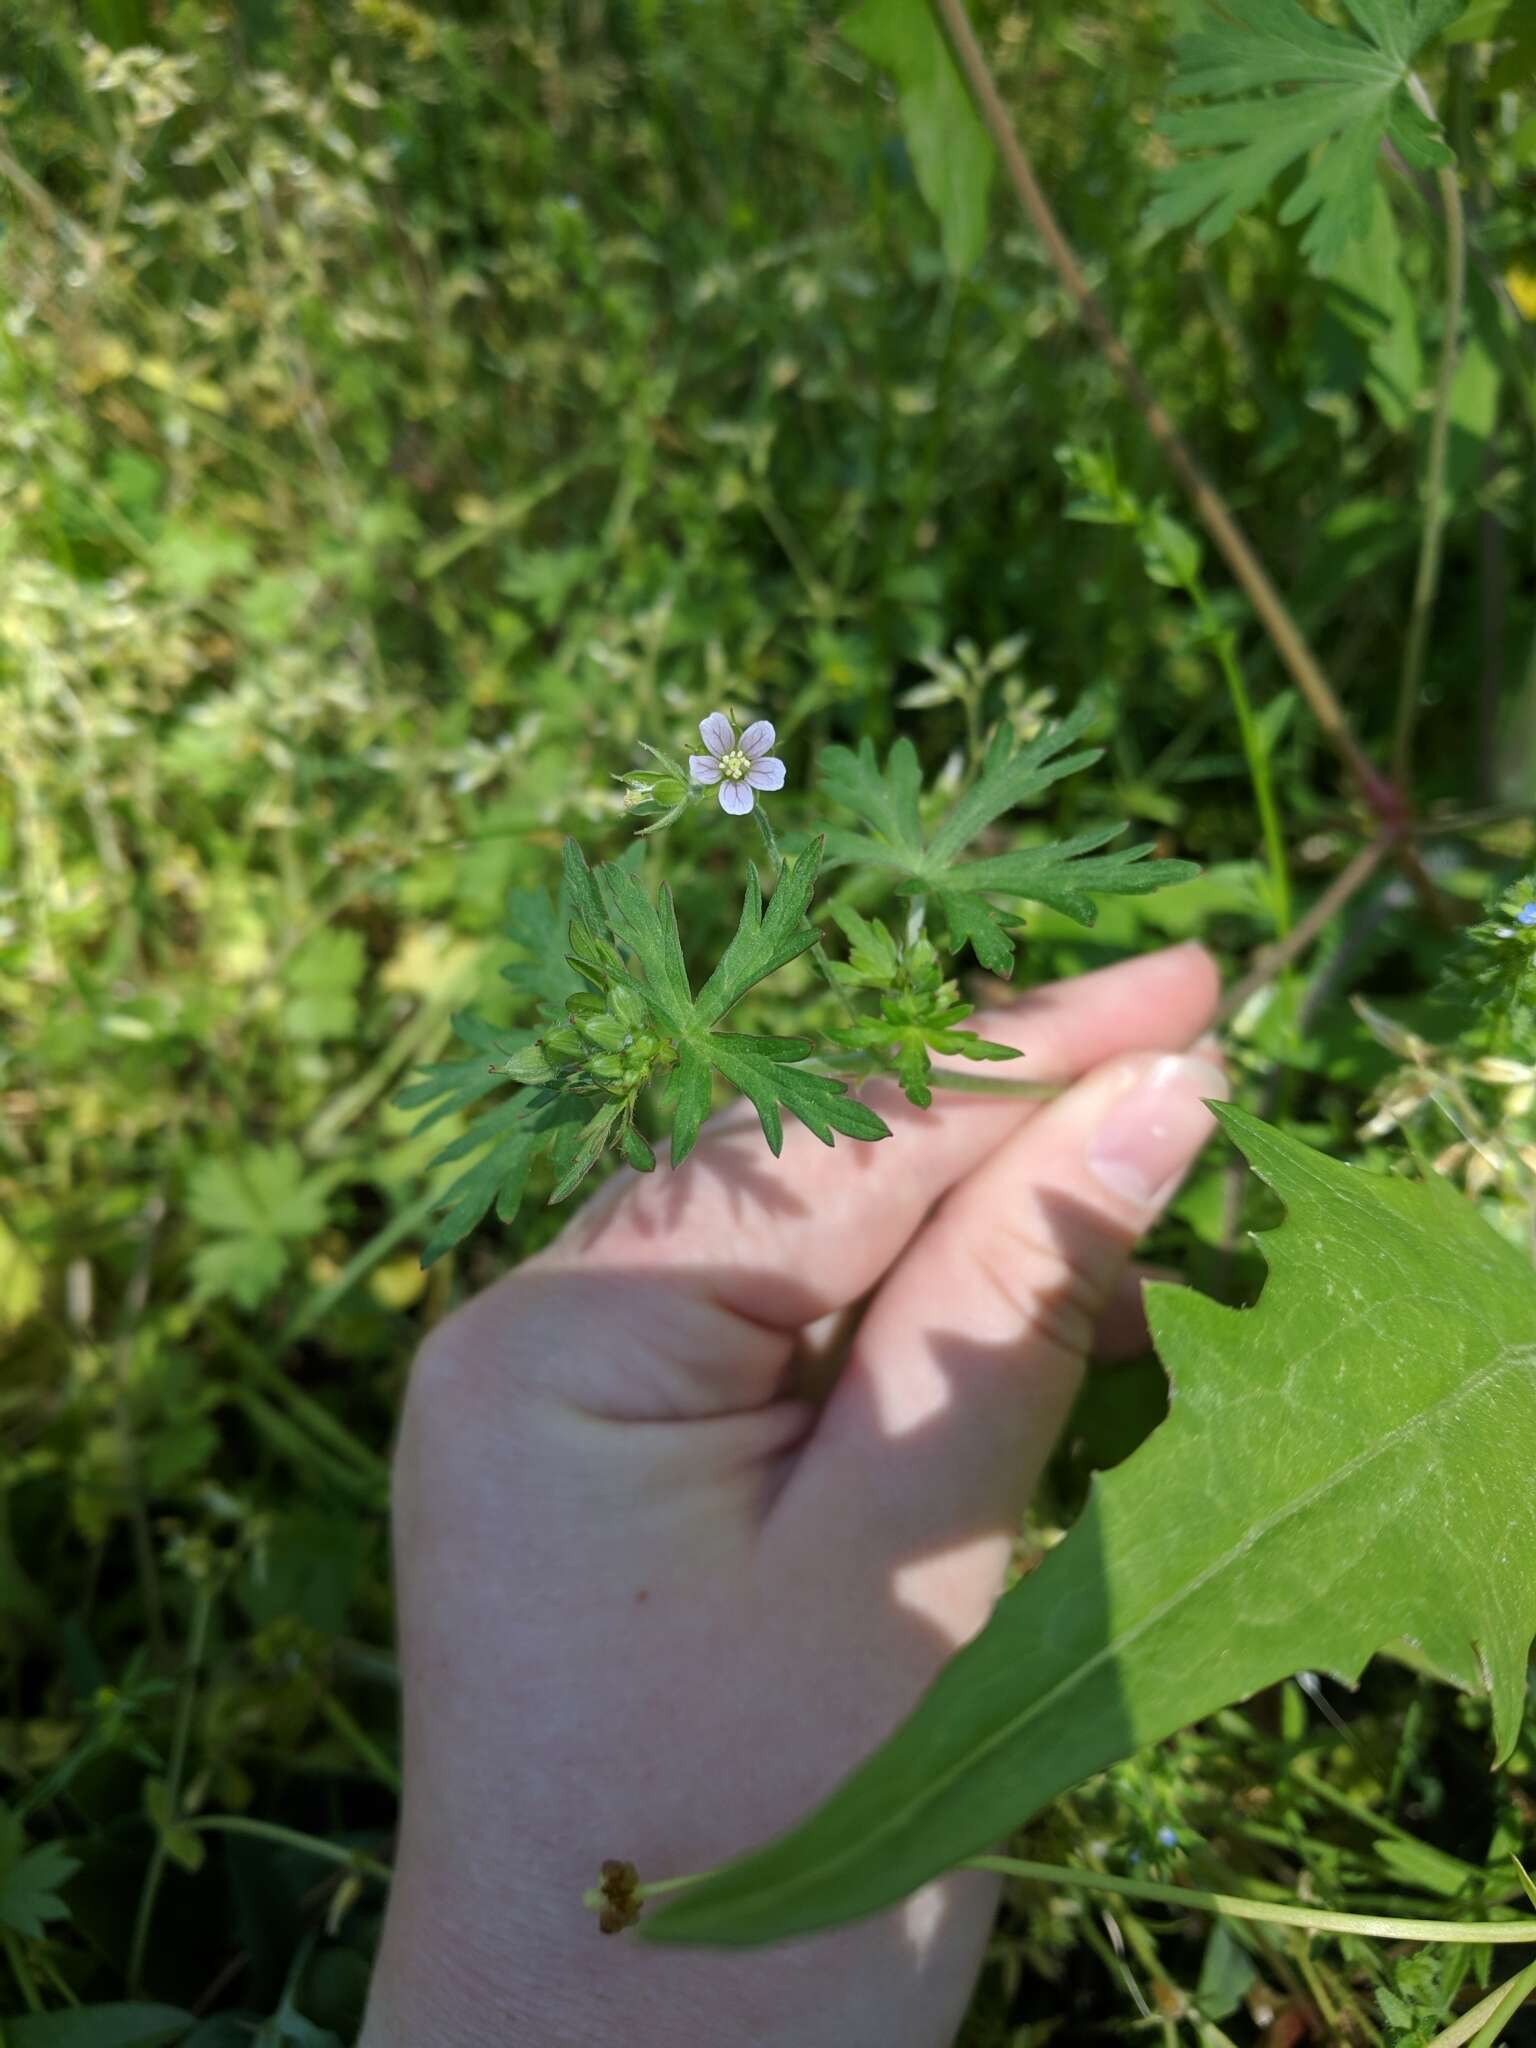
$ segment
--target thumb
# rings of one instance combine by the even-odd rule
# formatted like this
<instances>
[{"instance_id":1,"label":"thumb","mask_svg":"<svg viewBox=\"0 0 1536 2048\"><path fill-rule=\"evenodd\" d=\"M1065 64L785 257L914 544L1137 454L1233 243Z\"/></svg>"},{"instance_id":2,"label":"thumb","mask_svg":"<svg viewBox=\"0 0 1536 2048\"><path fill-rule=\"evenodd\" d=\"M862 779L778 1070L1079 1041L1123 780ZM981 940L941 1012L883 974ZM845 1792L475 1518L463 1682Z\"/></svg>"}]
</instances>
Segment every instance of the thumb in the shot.
<instances>
[{"instance_id":1,"label":"thumb","mask_svg":"<svg viewBox=\"0 0 1536 2048\"><path fill-rule=\"evenodd\" d=\"M832 1397L777 1508L782 1531L890 1597L893 1567L902 1604L920 1607L956 1641L979 1628L995 1598L1022 1515L1075 1394L1096 1324L1119 1284L1132 1245L1165 1206L1213 1125L1203 1100L1227 1094L1222 1069L1198 1054L1128 1057L1098 1069L1037 1115L946 1197L872 1301Z\"/></svg>"}]
</instances>

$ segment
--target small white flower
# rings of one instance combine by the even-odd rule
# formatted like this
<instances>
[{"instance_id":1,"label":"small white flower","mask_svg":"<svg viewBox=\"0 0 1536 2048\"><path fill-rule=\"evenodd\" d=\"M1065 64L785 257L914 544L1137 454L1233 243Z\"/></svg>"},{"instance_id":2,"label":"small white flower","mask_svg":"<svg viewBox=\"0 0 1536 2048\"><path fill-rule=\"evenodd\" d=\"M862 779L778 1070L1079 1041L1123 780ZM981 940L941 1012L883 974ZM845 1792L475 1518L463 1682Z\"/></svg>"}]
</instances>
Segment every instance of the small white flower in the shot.
<instances>
[{"instance_id":1,"label":"small white flower","mask_svg":"<svg viewBox=\"0 0 1536 2048\"><path fill-rule=\"evenodd\" d=\"M723 712L714 712L701 722L699 729L708 753L688 757L692 781L707 786L718 785L720 807L738 817L753 811L756 791L778 791L785 785L785 763L769 754L776 735L772 723L762 719L748 726L737 740L732 724Z\"/></svg>"}]
</instances>

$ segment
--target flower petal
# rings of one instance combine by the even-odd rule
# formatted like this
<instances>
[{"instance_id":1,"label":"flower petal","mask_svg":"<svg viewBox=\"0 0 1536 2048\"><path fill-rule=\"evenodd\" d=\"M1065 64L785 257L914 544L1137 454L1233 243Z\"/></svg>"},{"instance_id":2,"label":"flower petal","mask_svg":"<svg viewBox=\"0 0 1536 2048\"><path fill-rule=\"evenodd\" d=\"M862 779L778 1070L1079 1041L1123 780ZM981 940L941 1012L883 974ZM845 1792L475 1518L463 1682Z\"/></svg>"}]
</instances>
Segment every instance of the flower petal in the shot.
<instances>
[{"instance_id":1,"label":"flower petal","mask_svg":"<svg viewBox=\"0 0 1536 2048\"><path fill-rule=\"evenodd\" d=\"M718 760L713 755L693 755L688 758L692 782L705 785L713 785L721 780L721 771Z\"/></svg>"},{"instance_id":2,"label":"flower petal","mask_svg":"<svg viewBox=\"0 0 1536 2048\"><path fill-rule=\"evenodd\" d=\"M748 726L743 732L740 742L741 749L752 760L766 754L775 741L775 728L768 720L759 720Z\"/></svg>"},{"instance_id":3,"label":"flower petal","mask_svg":"<svg viewBox=\"0 0 1536 2048\"><path fill-rule=\"evenodd\" d=\"M722 781L719 790L719 801L723 810L733 815L742 816L751 812L755 803L754 791L744 782Z\"/></svg>"},{"instance_id":4,"label":"flower petal","mask_svg":"<svg viewBox=\"0 0 1536 2048\"><path fill-rule=\"evenodd\" d=\"M711 755L717 758L730 750L734 743L733 728L728 718L721 712L710 713L700 724L699 730L704 743Z\"/></svg>"},{"instance_id":5,"label":"flower petal","mask_svg":"<svg viewBox=\"0 0 1536 2048\"><path fill-rule=\"evenodd\" d=\"M755 759L745 779L754 790L775 791L782 789L785 783L786 769L783 761L775 757Z\"/></svg>"}]
</instances>

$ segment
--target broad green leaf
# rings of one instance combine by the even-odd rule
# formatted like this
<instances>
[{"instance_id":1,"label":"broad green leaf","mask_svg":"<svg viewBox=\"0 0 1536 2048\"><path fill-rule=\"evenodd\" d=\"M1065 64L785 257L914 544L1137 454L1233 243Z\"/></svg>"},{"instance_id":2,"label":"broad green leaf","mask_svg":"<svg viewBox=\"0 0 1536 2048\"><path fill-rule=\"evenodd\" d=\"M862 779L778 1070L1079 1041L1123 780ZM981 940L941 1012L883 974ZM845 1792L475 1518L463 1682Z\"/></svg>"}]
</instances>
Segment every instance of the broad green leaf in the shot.
<instances>
[{"instance_id":1,"label":"broad green leaf","mask_svg":"<svg viewBox=\"0 0 1536 2048\"><path fill-rule=\"evenodd\" d=\"M1536 1605L1536 1270L1439 1179L1423 1185L1338 1164L1232 1107L1220 1119L1285 1205L1285 1223L1263 1241L1270 1274L1257 1307L1234 1311L1183 1288L1150 1289L1149 1318L1174 1388L1168 1421L1097 1487L1070 1536L1000 1601L987 1628L950 1662L905 1724L802 1825L667 1903L640 1931L659 1941L754 1942L789 1937L882 1908L1025 1821L1059 1792L1113 1761L1304 1667L1353 1681L1372 1652L1403 1636L1455 1684L1490 1695L1497 1758L1507 1757L1518 1733Z\"/></svg>"},{"instance_id":2,"label":"broad green leaf","mask_svg":"<svg viewBox=\"0 0 1536 2048\"><path fill-rule=\"evenodd\" d=\"M898 90L903 131L918 188L939 223L945 259L952 272L967 271L980 257L985 246L987 201L994 162L993 150L926 0L865 0L843 24L843 33L868 59L890 72Z\"/></svg>"},{"instance_id":3,"label":"broad green leaf","mask_svg":"<svg viewBox=\"0 0 1536 2048\"><path fill-rule=\"evenodd\" d=\"M1453 161L1438 131L1410 98L1407 85L1416 53L1456 12L1455 0L1347 0L1358 32L1324 23L1295 0L1228 0L1203 31L1179 39L1175 96L1203 98L1207 104L1166 114L1159 124L1182 158L1162 175L1162 190L1149 209L1148 224L1159 229L1195 223L1199 239L1211 240L1262 199L1280 175L1305 159L1305 168L1280 209L1283 222L1308 221L1301 247L1319 271L1331 271L1371 229L1377 162L1383 140L1389 138L1416 168L1429 169Z\"/></svg>"},{"instance_id":4,"label":"broad green leaf","mask_svg":"<svg viewBox=\"0 0 1536 2048\"><path fill-rule=\"evenodd\" d=\"M830 799L857 813L867 830L829 830L825 846L833 864L855 863L887 872L899 894L933 894L956 950L969 942L980 963L1004 978L1013 972L1013 937L989 898L997 896L1046 904L1087 925L1095 921L1094 895L1141 894L1195 875L1191 862L1147 859L1147 843L1086 859L1124 829L1120 824L1099 828L1072 838L972 862L960 856L995 821L1101 756L1098 748L1069 751L1094 714L1087 704L1022 746L1005 726L993 736L976 779L926 838L919 811L920 769L915 751L905 738L895 742L882 769L870 741L855 752L837 745L824 750L821 760L822 783Z\"/></svg>"}]
</instances>

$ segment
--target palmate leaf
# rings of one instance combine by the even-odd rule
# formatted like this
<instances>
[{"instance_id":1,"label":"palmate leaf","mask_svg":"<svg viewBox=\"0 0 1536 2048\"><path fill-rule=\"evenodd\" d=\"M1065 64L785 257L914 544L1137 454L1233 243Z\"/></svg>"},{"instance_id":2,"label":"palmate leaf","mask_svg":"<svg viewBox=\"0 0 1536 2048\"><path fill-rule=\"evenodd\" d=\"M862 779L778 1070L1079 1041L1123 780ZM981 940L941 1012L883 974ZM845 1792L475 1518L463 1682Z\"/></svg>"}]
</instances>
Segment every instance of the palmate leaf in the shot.
<instances>
[{"instance_id":1,"label":"palmate leaf","mask_svg":"<svg viewBox=\"0 0 1536 2048\"><path fill-rule=\"evenodd\" d=\"M1407 85L1417 51L1460 10L1460 0L1345 0L1359 33L1321 22L1296 0L1226 0L1205 30L1179 40L1175 96L1204 98L1206 106L1167 113L1158 125L1179 152L1211 151L1184 159L1168 169L1146 218L1154 229L1196 223L1199 240L1211 240L1262 199L1276 178L1304 157L1312 159L1281 210L1282 221L1308 221L1301 248L1317 269L1327 272L1371 229L1376 160L1387 137L1414 167L1432 169L1453 160L1436 127L1411 99Z\"/></svg>"},{"instance_id":2,"label":"palmate leaf","mask_svg":"<svg viewBox=\"0 0 1536 2048\"><path fill-rule=\"evenodd\" d=\"M655 904L632 875L613 865L599 869L594 879L610 931L642 971L629 979L648 1005L658 1028L677 1044L678 1061L671 1157L675 1166L689 1155L709 1106L711 1069L718 1071L753 1102L770 1148L777 1156L783 1143L781 1108L789 1108L823 1143L832 1144L834 1132L868 1140L889 1135L888 1126L835 1079L796 1070L813 1049L809 1040L760 1037L724 1032L714 1028L750 988L816 943L817 933L804 922L823 855L819 839L784 869L766 911L756 871L751 866L737 931L697 997L692 992L670 892L664 886Z\"/></svg>"},{"instance_id":3,"label":"palmate leaf","mask_svg":"<svg viewBox=\"0 0 1536 2048\"><path fill-rule=\"evenodd\" d=\"M640 1931L659 1941L756 1942L796 1935L882 1908L1025 1821L1067 1786L1190 1722L1305 1667L1353 1681L1372 1652L1406 1636L1448 1680L1490 1696L1497 1759L1507 1757L1518 1733L1536 1606L1536 1271L1440 1180L1422 1186L1333 1162L1233 1107L1221 1121L1285 1204L1285 1223L1263 1241L1270 1274L1258 1306L1240 1312L1173 1286L1149 1290L1150 1321L1175 1391L1168 1419L1129 1460L1103 1477L1069 1537L1000 1601L986 1629L951 1661L904 1725L802 1825L667 1903Z\"/></svg>"},{"instance_id":4,"label":"palmate leaf","mask_svg":"<svg viewBox=\"0 0 1536 2048\"><path fill-rule=\"evenodd\" d=\"M1013 969L1014 942L990 896L1041 902L1086 925L1095 921L1094 895L1140 894L1195 875L1195 865L1181 860L1148 860L1149 843L1088 858L1125 828L1108 826L1063 841L974 861L962 860L965 849L995 820L1037 797L1052 784L1101 758L1098 747L1068 751L1092 718L1092 708L1084 706L1022 746L1005 727L994 734L976 780L926 839L919 810L921 770L915 748L904 738L894 742L883 768L867 739L856 752L838 745L824 750L820 764L826 794L861 817L867 831L832 830L825 835L829 864L858 864L888 871L899 893L932 895L945 919L954 948L969 944L982 964L1006 979Z\"/></svg>"},{"instance_id":5,"label":"palmate leaf","mask_svg":"<svg viewBox=\"0 0 1536 2048\"><path fill-rule=\"evenodd\" d=\"M0 1927L31 1938L43 1938L46 1922L68 1919L69 1909L57 1894L81 1866L55 1842L28 1849L22 1823L10 1809L0 1804Z\"/></svg>"}]
</instances>

